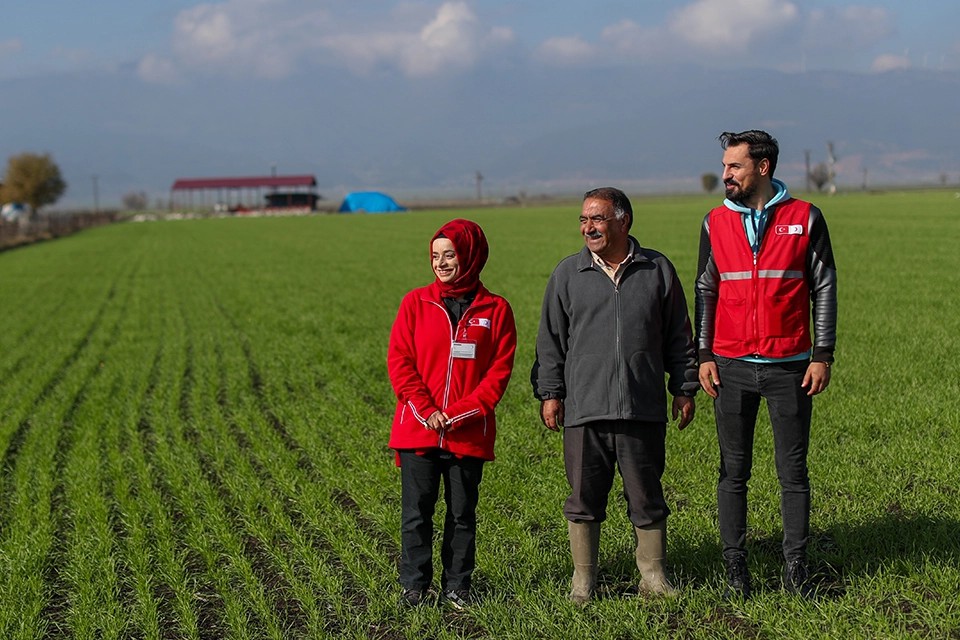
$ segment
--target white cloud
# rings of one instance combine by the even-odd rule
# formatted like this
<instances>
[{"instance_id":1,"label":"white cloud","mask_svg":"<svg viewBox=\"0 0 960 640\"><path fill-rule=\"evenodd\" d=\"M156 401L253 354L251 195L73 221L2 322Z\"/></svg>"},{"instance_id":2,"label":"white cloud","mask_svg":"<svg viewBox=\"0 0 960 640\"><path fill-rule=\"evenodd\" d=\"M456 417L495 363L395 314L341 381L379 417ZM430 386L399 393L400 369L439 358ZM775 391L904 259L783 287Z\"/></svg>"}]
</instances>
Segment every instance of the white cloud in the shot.
<instances>
[{"instance_id":1,"label":"white cloud","mask_svg":"<svg viewBox=\"0 0 960 640\"><path fill-rule=\"evenodd\" d=\"M262 77L282 77L290 74L305 55L315 48L314 40L317 29L329 26L329 18L324 10L312 7L295 10L293 3L282 0L227 0L214 4L203 4L181 11L175 18L172 45L176 60L183 69L201 69L242 74L252 73Z\"/></svg>"},{"instance_id":2,"label":"white cloud","mask_svg":"<svg viewBox=\"0 0 960 640\"><path fill-rule=\"evenodd\" d=\"M909 57L905 55L884 54L876 57L871 66L871 70L875 72L883 72L908 69L912 66Z\"/></svg>"},{"instance_id":3,"label":"white cloud","mask_svg":"<svg viewBox=\"0 0 960 640\"><path fill-rule=\"evenodd\" d=\"M767 39L797 22L800 12L794 3L784 0L695 0L697 1L675 12L671 17L668 24L670 32L688 44L705 51L720 53L745 52L757 38Z\"/></svg>"},{"instance_id":4,"label":"white cloud","mask_svg":"<svg viewBox=\"0 0 960 640\"><path fill-rule=\"evenodd\" d=\"M669 42L665 42L665 32L661 29L644 27L631 20L623 20L605 28L601 34L601 40L611 47L618 54L627 56L644 58L655 55L669 46Z\"/></svg>"},{"instance_id":5,"label":"white cloud","mask_svg":"<svg viewBox=\"0 0 960 640\"><path fill-rule=\"evenodd\" d=\"M892 34L894 30L892 16L888 10L880 7L858 6L848 6L839 11L840 20L845 30L849 34L853 31L862 41L872 43L882 39Z\"/></svg>"},{"instance_id":6,"label":"white cloud","mask_svg":"<svg viewBox=\"0 0 960 640\"><path fill-rule=\"evenodd\" d=\"M141 60L137 66L137 74L143 80L150 83L163 84L171 84L176 82L179 78L179 74L174 63L168 59L159 56L155 54L148 54Z\"/></svg>"},{"instance_id":7,"label":"white cloud","mask_svg":"<svg viewBox=\"0 0 960 640\"><path fill-rule=\"evenodd\" d=\"M472 68L506 53L518 53L517 36L510 27L488 24L473 8L483 6L479 0L392 0L371 15L372 9L357 10L353 0L218 0L197 4L178 13L173 23L169 51L155 51L141 58L138 70L143 79L152 82L169 82L198 73L281 78L307 68L328 65L344 67L358 74L393 70L409 77L423 77ZM708 67L748 65L785 70L867 64L896 30L892 11L867 4L842 7L807 8L797 0L684 0L659 23L641 24L627 17L610 23L597 35L556 35L530 47L534 61L557 66L579 66L595 64L694 64ZM904 61L883 55L874 62L874 69L902 68ZM0 41L0 57L14 45Z\"/></svg>"},{"instance_id":8,"label":"white cloud","mask_svg":"<svg viewBox=\"0 0 960 640\"><path fill-rule=\"evenodd\" d=\"M553 51L569 51L568 58L579 52L585 60L588 50L594 60L608 59L623 62L659 63L690 62L709 66L742 62L746 58L761 64L771 60L770 40L778 39L782 46L784 32L796 27L802 18L797 5L786 0L695 0L670 14L665 22L654 25L642 25L630 19L623 19L604 28L597 43L568 38L548 41Z\"/></svg>"},{"instance_id":9,"label":"white cloud","mask_svg":"<svg viewBox=\"0 0 960 640\"><path fill-rule=\"evenodd\" d=\"M562 66L576 65L592 61L597 56L597 48L578 36L554 37L543 42L537 49L534 54L537 59L547 63Z\"/></svg>"},{"instance_id":10,"label":"white cloud","mask_svg":"<svg viewBox=\"0 0 960 640\"><path fill-rule=\"evenodd\" d=\"M398 52L401 56L399 64L409 75L428 75L436 72L446 65L468 67L475 61L482 46L483 35L476 16L464 2L451 2L441 5L435 18L428 24Z\"/></svg>"},{"instance_id":11,"label":"white cloud","mask_svg":"<svg viewBox=\"0 0 960 640\"><path fill-rule=\"evenodd\" d=\"M855 5L843 7L809 8L794 0L689 0L667 15L665 20L655 24L640 24L628 18L607 25L597 41L585 40L577 43L583 52L592 47L592 59L596 61L614 61L630 64L692 64L708 67L731 67L745 65L783 70L804 69L808 66L834 68L845 65L869 64L871 51L895 34L895 20L890 10L878 6ZM571 48L575 41L560 40Z\"/></svg>"},{"instance_id":12,"label":"white cloud","mask_svg":"<svg viewBox=\"0 0 960 640\"><path fill-rule=\"evenodd\" d=\"M380 66L395 68L410 76L426 76L451 68L468 68L483 56L513 42L516 37L509 28L483 26L465 1L447 1L426 15L423 6L401 2L391 13L383 13L379 24L359 23L349 11L350 3L339 3L344 15L337 15L309 0L224 0L220 2L200 4L180 12L174 20L170 57L151 53L140 61L140 76L149 81L166 81L175 73L184 74L197 71L276 78L285 77L307 64L339 63L361 73Z\"/></svg>"},{"instance_id":13,"label":"white cloud","mask_svg":"<svg viewBox=\"0 0 960 640\"><path fill-rule=\"evenodd\" d=\"M489 28L481 23L465 1L443 3L429 22L418 30L386 29L364 33L338 34L322 38L322 44L346 64L357 71L368 71L377 66L396 67L409 76L423 76L435 74L451 68L469 68L483 56L513 42L515 38L513 31L504 27Z\"/></svg>"},{"instance_id":14,"label":"white cloud","mask_svg":"<svg viewBox=\"0 0 960 640\"><path fill-rule=\"evenodd\" d=\"M876 45L895 33L893 18L888 10L878 7L850 6L836 9L817 9L810 12L805 22L803 41L809 47L829 50L860 49Z\"/></svg>"},{"instance_id":15,"label":"white cloud","mask_svg":"<svg viewBox=\"0 0 960 640\"><path fill-rule=\"evenodd\" d=\"M93 50L82 48L74 48L58 46L51 50L52 58L58 61L62 65L67 68L87 68L94 67L97 63L97 57Z\"/></svg>"}]
</instances>

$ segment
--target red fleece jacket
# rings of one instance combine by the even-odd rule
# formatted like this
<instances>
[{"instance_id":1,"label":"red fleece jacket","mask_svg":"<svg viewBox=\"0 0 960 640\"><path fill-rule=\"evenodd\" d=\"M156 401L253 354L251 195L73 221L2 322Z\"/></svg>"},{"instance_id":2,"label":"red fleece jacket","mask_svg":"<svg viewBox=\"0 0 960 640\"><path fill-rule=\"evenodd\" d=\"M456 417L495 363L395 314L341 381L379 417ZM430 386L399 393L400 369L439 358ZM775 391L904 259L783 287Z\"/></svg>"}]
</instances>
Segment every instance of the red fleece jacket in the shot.
<instances>
[{"instance_id":1,"label":"red fleece jacket","mask_svg":"<svg viewBox=\"0 0 960 640\"><path fill-rule=\"evenodd\" d=\"M433 284L409 292L402 301L391 334L387 357L388 373L398 400L389 443L392 449L420 449L438 448L455 453L493 461L496 430L495 406L502 398L512 372L517 340L513 311L505 299L490 292L481 283L473 302L465 312L458 325L454 326L441 299L439 285ZM427 418L436 410L446 413L450 420L449 426L439 432L425 428Z\"/></svg>"}]
</instances>

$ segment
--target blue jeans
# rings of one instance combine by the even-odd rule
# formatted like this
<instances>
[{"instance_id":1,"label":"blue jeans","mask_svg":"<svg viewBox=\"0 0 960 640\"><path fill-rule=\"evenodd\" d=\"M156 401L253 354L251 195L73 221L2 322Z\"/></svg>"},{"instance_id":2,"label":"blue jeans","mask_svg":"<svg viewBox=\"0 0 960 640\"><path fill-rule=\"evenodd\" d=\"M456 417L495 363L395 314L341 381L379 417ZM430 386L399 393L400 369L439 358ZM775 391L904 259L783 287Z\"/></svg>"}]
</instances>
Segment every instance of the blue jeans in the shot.
<instances>
[{"instance_id":1,"label":"blue jeans","mask_svg":"<svg viewBox=\"0 0 960 640\"><path fill-rule=\"evenodd\" d=\"M813 399L800 387L808 365L807 361L766 364L756 364L728 358L716 357L722 387L714 404L721 460L718 487L719 526L725 560L746 557L747 501L747 484L751 474L754 433L761 398L765 398L773 432L776 466L781 492L781 511L784 534L782 547L785 561L804 560L809 536L810 504L810 488L807 464Z\"/></svg>"},{"instance_id":2,"label":"blue jeans","mask_svg":"<svg viewBox=\"0 0 960 640\"><path fill-rule=\"evenodd\" d=\"M419 456L414 451L400 451L402 493L401 556L399 581L404 588L423 590L429 588L433 577L432 549L433 529L433 518L441 481L443 482L446 512L441 549L442 576L440 589L469 589L472 573L475 567L476 511L484 461L478 458L465 456L460 458L438 449Z\"/></svg>"}]
</instances>

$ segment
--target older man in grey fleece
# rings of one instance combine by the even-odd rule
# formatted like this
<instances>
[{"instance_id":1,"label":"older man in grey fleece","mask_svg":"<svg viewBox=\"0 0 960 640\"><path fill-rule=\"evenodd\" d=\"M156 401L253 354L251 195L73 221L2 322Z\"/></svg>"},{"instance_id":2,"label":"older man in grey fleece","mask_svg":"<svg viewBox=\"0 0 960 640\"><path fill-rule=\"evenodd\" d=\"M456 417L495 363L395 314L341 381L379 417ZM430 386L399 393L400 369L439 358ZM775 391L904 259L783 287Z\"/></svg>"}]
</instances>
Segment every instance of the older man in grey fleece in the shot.
<instances>
[{"instance_id":1,"label":"older man in grey fleece","mask_svg":"<svg viewBox=\"0 0 960 640\"><path fill-rule=\"evenodd\" d=\"M537 357L531 376L534 394L541 402L541 421L551 430L563 429L564 464L571 491L564 505L574 566L570 599L581 605L589 601L596 586L600 527L605 518L608 495L619 466L630 519L636 529L636 563L641 574L640 591L651 594L671 594L675 592L665 573L667 506L660 481L664 470L667 405L664 378L672 398L672 417L683 430L694 417L698 380L696 356L685 297L674 267L664 255L641 246L629 233L634 217L628 197L618 189L607 187L586 192L579 221L585 248L559 263L546 286L537 341Z\"/></svg>"}]
</instances>

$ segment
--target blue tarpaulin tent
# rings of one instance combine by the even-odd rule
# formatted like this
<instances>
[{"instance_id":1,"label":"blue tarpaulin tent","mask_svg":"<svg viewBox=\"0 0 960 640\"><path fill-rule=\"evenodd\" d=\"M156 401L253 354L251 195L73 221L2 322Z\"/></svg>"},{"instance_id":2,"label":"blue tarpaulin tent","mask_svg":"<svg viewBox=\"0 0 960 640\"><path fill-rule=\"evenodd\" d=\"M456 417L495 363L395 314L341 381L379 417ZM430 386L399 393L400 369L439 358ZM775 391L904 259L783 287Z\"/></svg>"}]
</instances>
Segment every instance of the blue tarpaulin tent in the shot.
<instances>
[{"instance_id":1,"label":"blue tarpaulin tent","mask_svg":"<svg viewBox=\"0 0 960 640\"><path fill-rule=\"evenodd\" d=\"M354 192L347 195L339 208L339 212L357 212L378 213L400 211L404 211L407 209L397 204L390 196L383 193L377 192Z\"/></svg>"}]
</instances>

